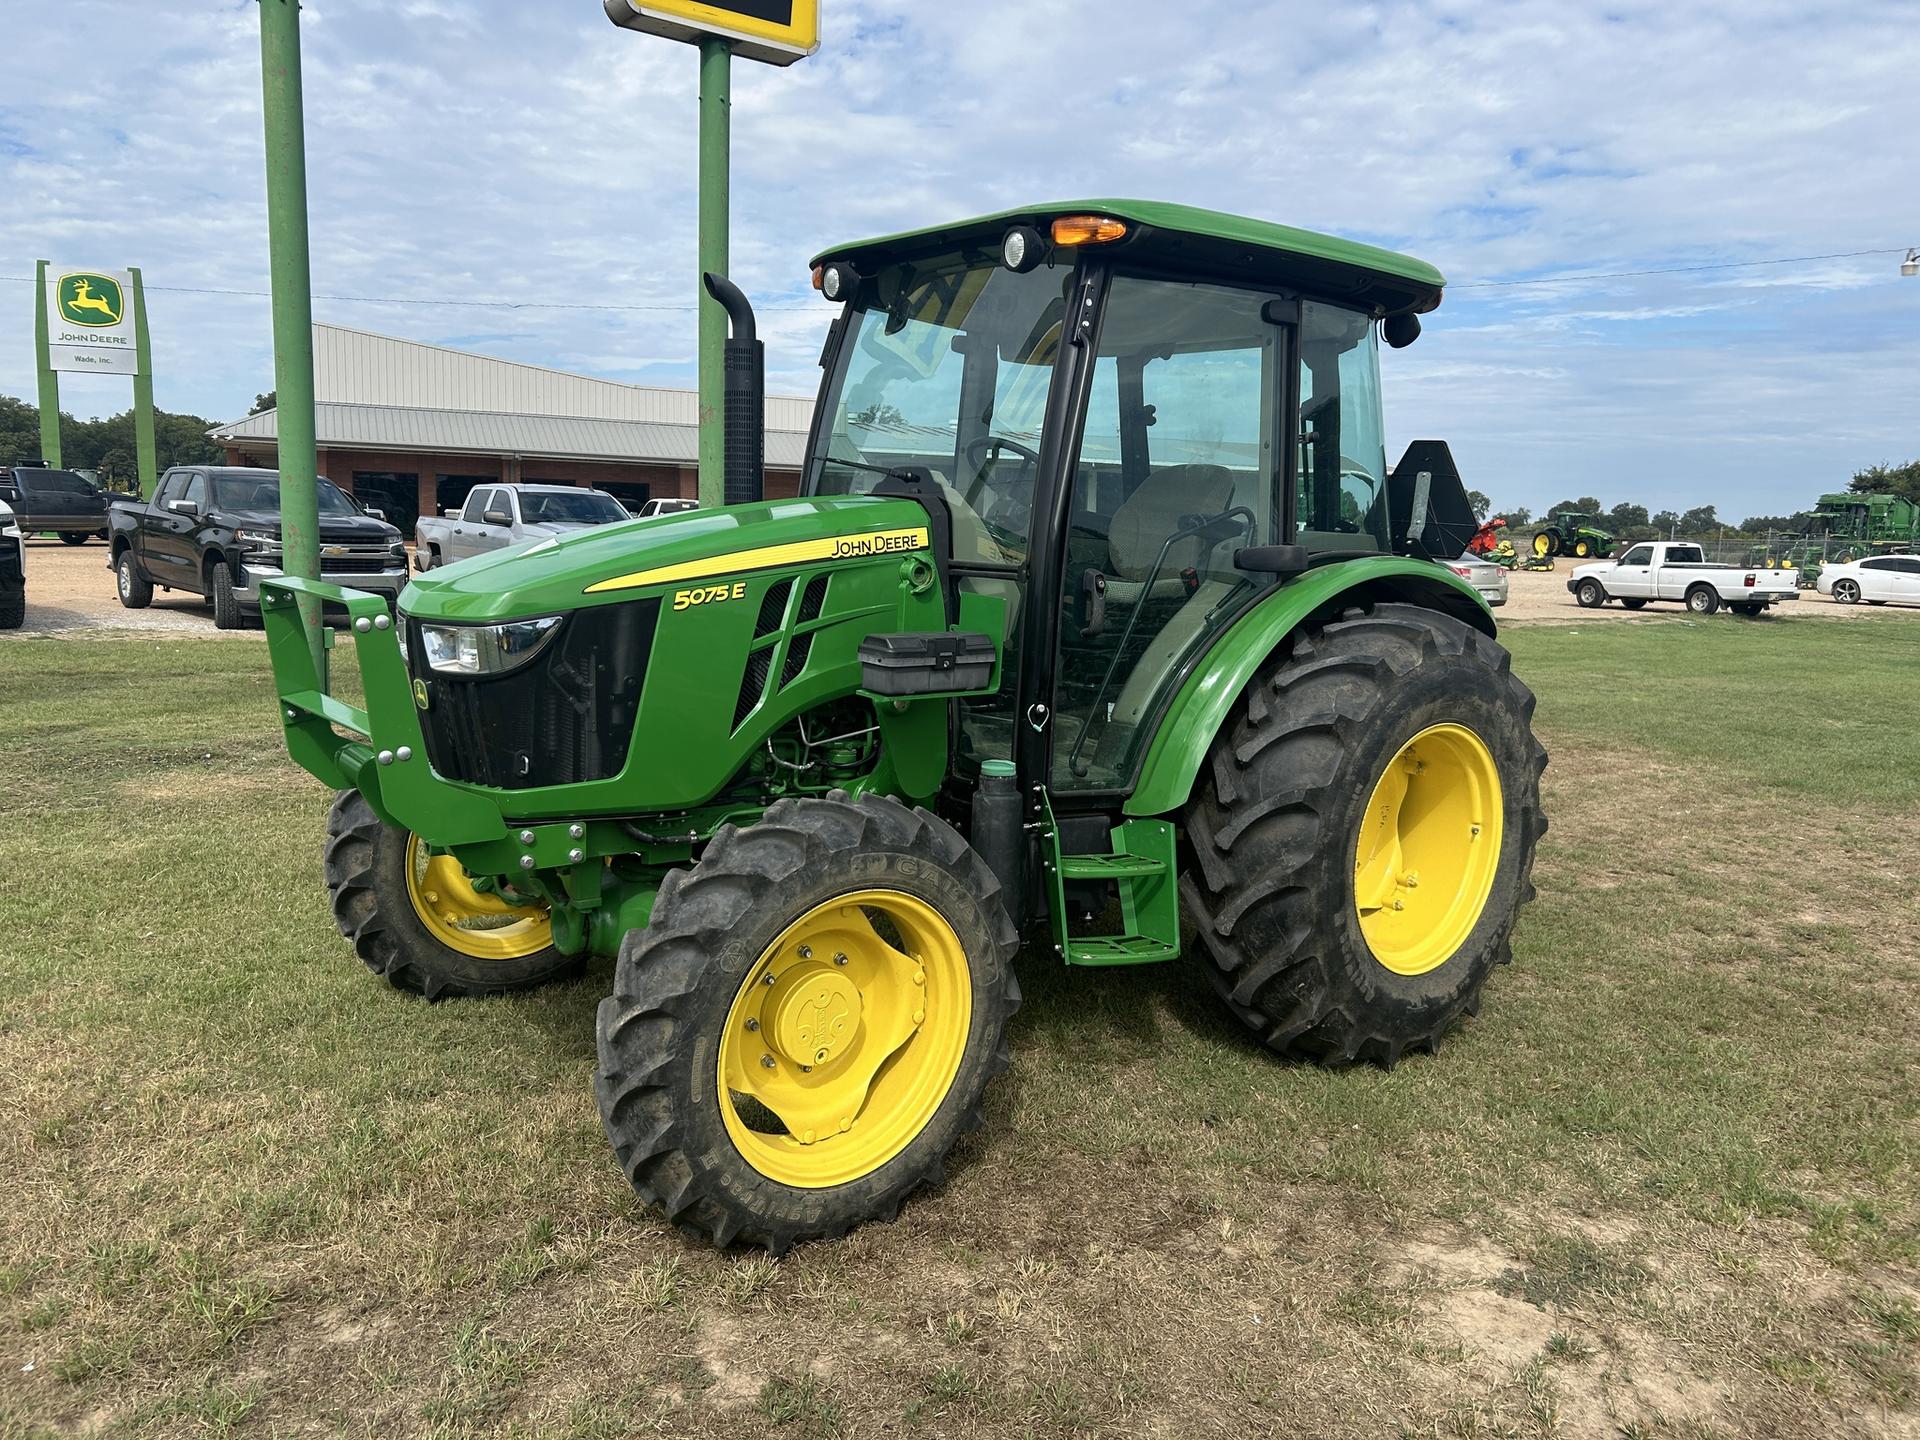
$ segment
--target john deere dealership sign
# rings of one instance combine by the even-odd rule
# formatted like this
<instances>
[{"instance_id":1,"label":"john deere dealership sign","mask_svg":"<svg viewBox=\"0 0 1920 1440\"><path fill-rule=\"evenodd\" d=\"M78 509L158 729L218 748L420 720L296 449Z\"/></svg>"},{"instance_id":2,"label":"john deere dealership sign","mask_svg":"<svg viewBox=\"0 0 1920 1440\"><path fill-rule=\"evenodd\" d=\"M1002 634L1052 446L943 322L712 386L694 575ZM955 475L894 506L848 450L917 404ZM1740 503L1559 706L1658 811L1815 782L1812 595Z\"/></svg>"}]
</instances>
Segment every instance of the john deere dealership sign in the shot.
<instances>
[{"instance_id":1,"label":"john deere dealership sign","mask_svg":"<svg viewBox=\"0 0 1920 1440\"><path fill-rule=\"evenodd\" d=\"M50 269L47 282L48 354L52 370L133 375L137 370L138 345L134 309L130 302L132 282L128 271L63 271Z\"/></svg>"}]
</instances>

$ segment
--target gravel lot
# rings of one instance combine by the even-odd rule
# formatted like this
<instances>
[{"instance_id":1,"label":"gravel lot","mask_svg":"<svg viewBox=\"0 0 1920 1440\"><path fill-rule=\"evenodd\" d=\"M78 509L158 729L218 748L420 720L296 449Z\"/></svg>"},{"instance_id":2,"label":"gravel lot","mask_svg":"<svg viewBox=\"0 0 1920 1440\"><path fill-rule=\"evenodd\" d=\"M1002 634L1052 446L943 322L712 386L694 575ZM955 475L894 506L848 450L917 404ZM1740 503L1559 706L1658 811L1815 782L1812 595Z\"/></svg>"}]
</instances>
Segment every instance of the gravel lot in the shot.
<instances>
[{"instance_id":1,"label":"gravel lot","mask_svg":"<svg viewBox=\"0 0 1920 1440\"><path fill-rule=\"evenodd\" d=\"M31 540L27 545L28 607L24 628L14 634L46 634L127 629L223 639L251 632L216 632L208 606L198 596L158 591L150 608L130 611L119 605L104 542L93 541L76 548L57 541ZM1564 586L1573 566L1563 563L1554 572L1512 572L1509 603L1494 612L1500 623L1567 623L1685 618L1679 604L1657 605L1636 613L1614 604L1596 611L1580 609ZM1810 591L1782 609L1783 613L1847 620L1890 615L1920 617L1920 608L1841 606Z\"/></svg>"}]
</instances>

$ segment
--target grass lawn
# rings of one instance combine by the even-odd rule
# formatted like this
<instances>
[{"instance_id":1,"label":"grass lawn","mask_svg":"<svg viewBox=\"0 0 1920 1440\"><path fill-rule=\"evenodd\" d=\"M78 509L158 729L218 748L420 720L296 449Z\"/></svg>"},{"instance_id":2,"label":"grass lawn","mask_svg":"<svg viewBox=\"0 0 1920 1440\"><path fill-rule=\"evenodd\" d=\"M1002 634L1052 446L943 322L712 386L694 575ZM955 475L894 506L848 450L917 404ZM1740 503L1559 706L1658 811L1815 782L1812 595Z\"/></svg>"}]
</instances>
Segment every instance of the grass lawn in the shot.
<instances>
[{"instance_id":1,"label":"grass lawn","mask_svg":"<svg viewBox=\"0 0 1920 1440\"><path fill-rule=\"evenodd\" d=\"M1476 1022L1396 1071L1327 1072L1273 1060L1241 1035L1189 968L1070 973L1030 955L1012 1065L943 1192L910 1203L899 1221L774 1261L698 1249L634 1203L604 1144L590 1094L592 1010L610 970L531 998L426 1006L372 979L330 925L319 871L326 792L283 758L261 646L246 641L13 640L0 653L0 1434L618 1437L624 1435L1897 1436L1920 1432L1920 956L1912 877L1920 866L1920 626L1778 618L1758 623L1661 621L1511 631L1552 760L1535 902Z\"/></svg>"}]
</instances>

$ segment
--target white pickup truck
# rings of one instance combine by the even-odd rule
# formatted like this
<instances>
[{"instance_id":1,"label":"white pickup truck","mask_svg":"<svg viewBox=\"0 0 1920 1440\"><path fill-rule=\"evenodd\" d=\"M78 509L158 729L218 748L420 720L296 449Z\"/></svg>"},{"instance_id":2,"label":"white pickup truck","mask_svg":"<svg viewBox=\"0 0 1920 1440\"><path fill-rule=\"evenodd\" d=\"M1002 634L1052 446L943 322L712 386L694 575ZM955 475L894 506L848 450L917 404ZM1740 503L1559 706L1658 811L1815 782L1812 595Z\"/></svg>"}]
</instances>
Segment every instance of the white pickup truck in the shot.
<instances>
[{"instance_id":1,"label":"white pickup truck","mask_svg":"<svg viewBox=\"0 0 1920 1440\"><path fill-rule=\"evenodd\" d=\"M1581 565L1574 570L1566 585L1581 607L1598 608L1615 599L1628 609L1638 609L1653 601L1681 602L1694 614L1711 615L1724 605L1738 615L1756 616L1773 603L1798 599L1797 572L1791 569L1772 570L1736 567L1708 562L1700 545L1680 542L1642 542L1633 545L1615 559Z\"/></svg>"},{"instance_id":2,"label":"white pickup truck","mask_svg":"<svg viewBox=\"0 0 1920 1440\"><path fill-rule=\"evenodd\" d=\"M571 486L526 484L482 484L470 492L462 508L444 511L440 517L422 517L416 524L415 568L424 571L497 548L558 536L584 527L623 522L631 518L627 510L608 493Z\"/></svg>"}]
</instances>

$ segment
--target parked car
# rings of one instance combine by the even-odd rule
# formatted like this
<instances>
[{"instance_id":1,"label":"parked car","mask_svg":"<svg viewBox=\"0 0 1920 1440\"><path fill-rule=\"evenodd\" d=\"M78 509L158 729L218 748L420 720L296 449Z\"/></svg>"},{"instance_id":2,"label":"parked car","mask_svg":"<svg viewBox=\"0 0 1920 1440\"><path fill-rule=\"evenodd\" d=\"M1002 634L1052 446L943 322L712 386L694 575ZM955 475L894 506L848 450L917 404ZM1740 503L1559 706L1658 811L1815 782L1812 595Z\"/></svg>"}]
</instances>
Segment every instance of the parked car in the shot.
<instances>
[{"instance_id":1,"label":"parked car","mask_svg":"<svg viewBox=\"0 0 1920 1440\"><path fill-rule=\"evenodd\" d=\"M460 509L434 517L423 517L415 524L415 566L422 571L511 545L550 538L584 528L626 521L631 517L615 498L601 491L556 485L501 484L476 486Z\"/></svg>"},{"instance_id":2,"label":"parked car","mask_svg":"<svg viewBox=\"0 0 1920 1440\"><path fill-rule=\"evenodd\" d=\"M115 570L120 601L128 609L148 606L155 588L202 594L212 603L216 628L239 629L247 612L258 613L260 580L280 575L283 555L278 472L264 469L195 466L170 468L160 479L152 504L117 504L110 510L110 566ZM322 477L317 481L321 578L396 599L409 578L401 532Z\"/></svg>"},{"instance_id":3,"label":"parked car","mask_svg":"<svg viewBox=\"0 0 1920 1440\"><path fill-rule=\"evenodd\" d=\"M1909 555L1881 555L1823 567L1816 582L1818 591L1843 604L1855 604L1863 600L1871 604L1920 604L1920 557Z\"/></svg>"},{"instance_id":4,"label":"parked car","mask_svg":"<svg viewBox=\"0 0 1920 1440\"><path fill-rule=\"evenodd\" d=\"M1740 615L1756 616L1772 604L1799 599L1794 570L1735 567L1708 562L1700 545L1681 542L1640 542L1615 559L1582 565L1574 570L1566 585L1581 607L1597 608L1617 599L1628 609L1638 609L1653 601L1677 601L1699 615L1712 615L1723 605Z\"/></svg>"},{"instance_id":5,"label":"parked car","mask_svg":"<svg viewBox=\"0 0 1920 1440\"><path fill-rule=\"evenodd\" d=\"M1483 556L1467 553L1446 564L1453 572L1465 579L1478 591L1490 607L1504 605L1508 600L1509 584L1506 569Z\"/></svg>"},{"instance_id":6,"label":"parked car","mask_svg":"<svg viewBox=\"0 0 1920 1440\"><path fill-rule=\"evenodd\" d=\"M657 498L641 502L635 507L630 507L637 518L649 518L660 515L673 514L699 509L699 500L688 498Z\"/></svg>"},{"instance_id":7,"label":"parked car","mask_svg":"<svg viewBox=\"0 0 1920 1440\"><path fill-rule=\"evenodd\" d=\"M0 471L0 500L9 505L24 535L53 532L68 544L81 545L94 536L106 538L109 501L98 485L75 471L34 466L22 466Z\"/></svg>"},{"instance_id":8,"label":"parked car","mask_svg":"<svg viewBox=\"0 0 1920 1440\"><path fill-rule=\"evenodd\" d=\"M24 536L9 505L0 500L0 630L20 628L25 614Z\"/></svg>"}]
</instances>

